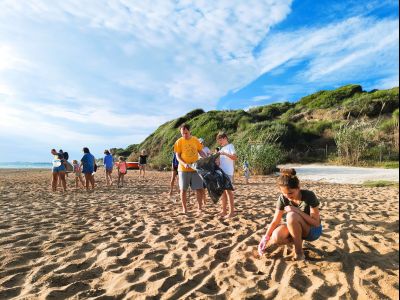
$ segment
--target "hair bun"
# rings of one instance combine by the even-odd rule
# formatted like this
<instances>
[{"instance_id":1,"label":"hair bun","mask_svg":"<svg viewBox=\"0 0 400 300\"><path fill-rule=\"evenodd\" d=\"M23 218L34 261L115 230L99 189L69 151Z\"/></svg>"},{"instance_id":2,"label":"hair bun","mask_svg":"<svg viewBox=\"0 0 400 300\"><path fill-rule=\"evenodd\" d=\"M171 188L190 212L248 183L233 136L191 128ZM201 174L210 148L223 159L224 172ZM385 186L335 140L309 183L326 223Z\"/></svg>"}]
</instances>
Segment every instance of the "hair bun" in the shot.
<instances>
[{"instance_id":1,"label":"hair bun","mask_svg":"<svg viewBox=\"0 0 400 300\"><path fill-rule=\"evenodd\" d=\"M283 168L281 168L280 171L281 175L295 176L297 174L294 168L287 169Z\"/></svg>"}]
</instances>

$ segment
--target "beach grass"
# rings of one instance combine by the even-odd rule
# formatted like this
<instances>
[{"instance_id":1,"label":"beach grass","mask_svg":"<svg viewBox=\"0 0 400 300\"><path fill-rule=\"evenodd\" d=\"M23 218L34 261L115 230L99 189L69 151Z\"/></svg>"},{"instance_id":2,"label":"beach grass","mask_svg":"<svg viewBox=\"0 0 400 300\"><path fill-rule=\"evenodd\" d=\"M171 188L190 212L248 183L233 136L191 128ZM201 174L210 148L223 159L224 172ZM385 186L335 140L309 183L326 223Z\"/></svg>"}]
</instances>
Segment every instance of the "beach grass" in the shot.
<instances>
[{"instance_id":1,"label":"beach grass","mask_svg":"<svg viewBox=\"0 0 400 300\"><path fill-rule=\"evenodd\" d=\"M364 186L369 187L382 187L395 186L399 186L399 182L391 181L379 180L375 180L377 181L367 181L363 183Z\"/></svg>"}]
</instances>

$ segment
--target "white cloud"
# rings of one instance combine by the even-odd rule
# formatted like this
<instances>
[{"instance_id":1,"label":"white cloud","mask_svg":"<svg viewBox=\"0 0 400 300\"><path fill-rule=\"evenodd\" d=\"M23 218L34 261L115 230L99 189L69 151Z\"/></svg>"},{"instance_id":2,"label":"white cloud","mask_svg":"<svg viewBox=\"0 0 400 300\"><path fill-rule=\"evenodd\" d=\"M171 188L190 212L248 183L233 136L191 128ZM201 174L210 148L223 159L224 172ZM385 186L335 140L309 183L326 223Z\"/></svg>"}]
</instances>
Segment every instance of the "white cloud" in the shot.
<instances>
[{"instance_id":1,"label":"white cloud","mask_svg":"<svg viewBox=\"0 0 400 300\"><path fill-rule=\"evenodd\" d=\"M17 52L17 48L16 50L12 45L1 45L1 42L0 44L0 72L7 70L17 70L21 71L25 70L29 67L30 63L25 59L20 56Z\"/></svg>"},{"instance_id":2,"label":"white cloud","mask_svg":"<svg viewBox=\"0 0 400 300\"><path fill-rule=\"evenodd\" d=\"M390 62L387 58L381 59L382 55L397 53L399 38L398 20L383 20L379 21L371 18L352 18L339 23L320 28L301 29L295 32L280 33L270 38L261 52L259 60L262 65L261 73L269 72L292 61L309 60L309 64L299 76L299 81L309 82L334 80L340 78L354 78L355 73L363 73L369 68L374 67L378 64L386 64L384 71L391 71L394 63L398 65L398 59Z\"/></svg>"},{"instance_id":3,"label":"white cloud","mask_svg":"<svg viewBox=\"0 0 400 300\"><path fill-rule=\"evenodd\" d=\"M251 99L254 102L259 102L270 99L272 97L269 95L259 95L261 96L256 96Z\"/></svg>"}]
</instances>

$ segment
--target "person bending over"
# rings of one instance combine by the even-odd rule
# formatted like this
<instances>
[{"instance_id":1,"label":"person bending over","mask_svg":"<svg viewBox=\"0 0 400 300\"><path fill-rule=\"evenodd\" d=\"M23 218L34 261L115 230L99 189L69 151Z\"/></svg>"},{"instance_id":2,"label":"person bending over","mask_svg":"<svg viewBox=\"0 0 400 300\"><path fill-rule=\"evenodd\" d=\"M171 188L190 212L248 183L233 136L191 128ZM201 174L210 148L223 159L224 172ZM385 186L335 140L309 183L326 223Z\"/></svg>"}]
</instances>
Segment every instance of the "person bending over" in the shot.
<instances>
[{"instance_id":1,"label":"person bending over","mask_svg":"<svg viewBox=\"0 0 400 300\"><path fill-rule=\"evenodd\" d=\"M266 250L270 252L277 246L293 243L295 248L294 260L304 260L305 256L302 248L304 240L309 241L315 241L322 235L322 227L320 219L319 207L320 203L316 196L312 191L301 189L299 180L294 169L280 169L281 174L278 179L278 184L281 194L277 200L275 213L272 221L269 225L266 233L263 237L258 247L259 256L262 256ZM284 216L285 222L281 223L282 217Z\"/></svg>"}]
</instances>

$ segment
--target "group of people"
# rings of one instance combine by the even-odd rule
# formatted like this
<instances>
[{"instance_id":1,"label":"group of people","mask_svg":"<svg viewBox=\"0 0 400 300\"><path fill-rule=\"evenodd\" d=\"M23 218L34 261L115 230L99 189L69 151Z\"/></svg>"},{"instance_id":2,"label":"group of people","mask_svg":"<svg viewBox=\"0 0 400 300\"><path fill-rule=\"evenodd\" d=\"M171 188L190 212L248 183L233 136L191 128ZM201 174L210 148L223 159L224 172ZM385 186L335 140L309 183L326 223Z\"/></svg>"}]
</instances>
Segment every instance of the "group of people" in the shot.
<instances>
[{"instance_id":1,"label":"group of people","mask_svg":"<svg viewBox=\"0 0 400 300\"><path fill-rule=\"evenodd\" d=\"M174 155L172 163L172 171L169 194L172 196L175 178L178 177L179 186L182 209L183 213L187 214L187 195L189 187L196 195L198 211L201 212L205 203L205 187L202 179L198 173L190 166L197 161L212 154L212 152L209 148L204 146L204 140L191 135L189 124L181 124L180 129L181 137L174 143ZM230 179L233 183L234 169L234 164L237 159L237 156L234 145L230 143L226 133L221 132L217 136L217 143L221 146L217 150L220 155L217 161L221 169ZM234 200L234 195L232 190L225 190L221 197L221 201L222 205L220 215L222 217L232 217L235 215ZM229 213L228 210L228 201L229 203Z\"/></svg>"},{"instance_id":2,"label":"group of people","mask_svg":"<svg viewBox=\"0 0 400 300\"><path fill-rule=\"evenodd\" d=\"M82 149L83 155L80 162L73 160L71 165L68 160L69 156L68 153L61 150L57 151L53 148L50 153L53 155L52 168L52 191L56 191L59 185L65 192L67 188L66 177L69 173L73 173L75 177L75 187L79 188L80 185L87 190L93 190L95 187L95 178L94 176L98 168L94 155L90 153L89 148L85 147ZM106 182L107 186L112 186L114 181L112 174L115 165L118 175L117 180L117 187L124 187L124 177L127 173L128 167L125 157L121 156L118 157L118 161L115 163L112 155L109 150L104 150L104 154L103 163ZM147 155L145 150L142 150L139 161L140 177L145 177L145 173L147 161Z\"/></svg>"},{"instance_id":3,"label":"group of people","mask_svg":"<svg viewBox=\"0 0 400 300\"><path fill-rule=\"evenodd\" d=\"M314 241L322 235L322 229L319 211L320 202L312 191L301 189L299 180L294 169L282 169L277 183L280 191L280 195L276 203L276 207L274 216L258 246L258 252L261 257L266 252L272 251L279 245L294 244L294 251L293 255L295 260L304 260L303 241ZM179 129L181 136L175 143L173 148L174 154L172 161L172 171L169 194L172 196L176 178L178 179L180 197L183 214L187 214L187 196L189 187L196 194L198 212L202 212L206 197L205 186L201 177L193 168L193 164L197 162L200 158L204 158L212 154L211 150L204 145L204 140L191 135L189 124L182 124ZM220 154L216 162L221 170L228 176L232 184L234 183L234 169L235 162L238 158L234 145L230 143L227 133L221 132L216 135L216 140L220 147L214 150ZM79 164L75 159L73 165L76 187L81 183L86 189L95 188L94 174L97 168L95 158L86 146ZM107 185L113 185L112 171L115 164L118 175L117 187L124 186L124 176L127 172L127 164L124 157L119 157L116 164L109 150L105 150L103 160ZM51 152L54 156L53 163L52 190L56 190L59 179L64 190L66 190L66 183L65 176L67 169L68 154L52 149ZM235 209L234 192L226 189L221 196L221 210L219 215L224 218L234 217L236 213ZM139 160L140 172L139 176L145 176L145 167L147 163L147 152L142 151ZM245 161L243 168L247 184L250 175L249 164Z\"/></svg>"},{"instance_id":4,"label":"group of people","mask_svg":"<svg viewBox=\"0 0 400 300\"><path fill-rule=\"evenodd\" d=\"M258 252L261 257L266 252L272 251L279 245L294 244L293 256L295 260L304 260L303 241L315 241L322 235L322 228L319 211L320 202L312 191L301 189L299 180L294 169L281 169L277 184L281 193L276 203L275 213L272 221L262 238L258 247ZM173 192L174 180L178 176L181 202L183 213L187 214L187 192L190 187L196 194L198 210L202 212L205 189L201 178L191 165L201 158L210 155L211 151L204 145L204 140L192 136L189 124L181 124L180 129L181 137L174 143L174 155L172 163L172 172L170 190L170 196ZM227 174L233 184L234 164L238 158L234 145L230 143L226 133L221 132L216 135L216 140L220 147L216 149L219 153L219 160L216 161L222 171ZM234 195L233 191L225 190L221 198L221 208L220 217L230 218L236 215L235 208ZM243 168L247 184L250 174L249 165L245 161Z\"/></svg>"}]
</instances>

